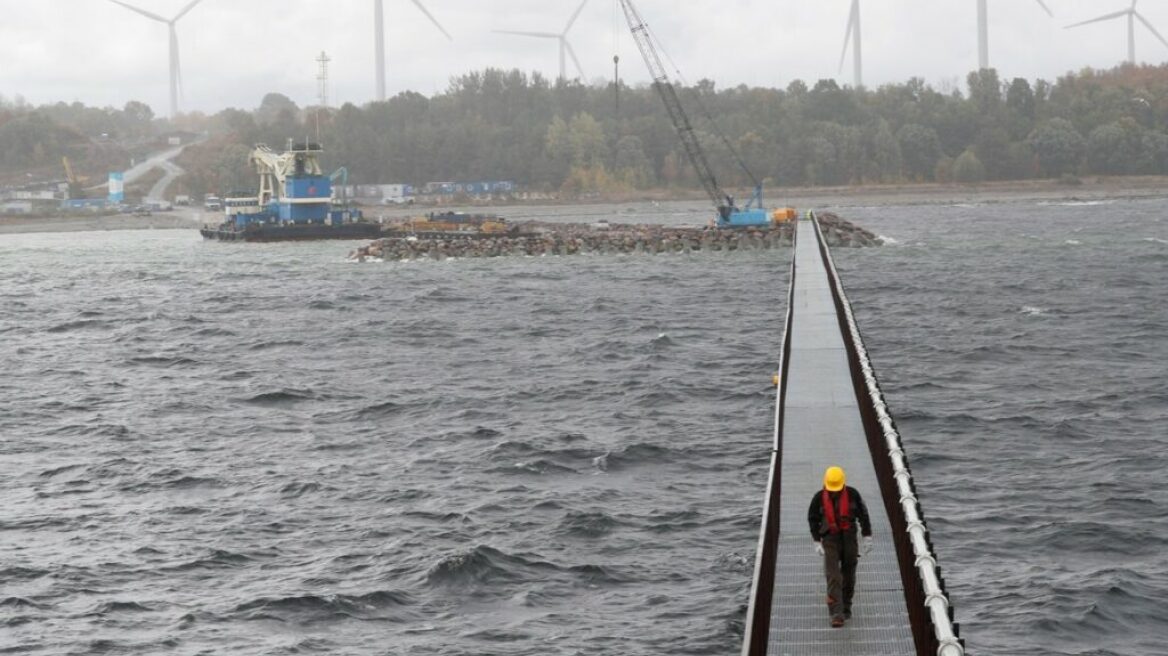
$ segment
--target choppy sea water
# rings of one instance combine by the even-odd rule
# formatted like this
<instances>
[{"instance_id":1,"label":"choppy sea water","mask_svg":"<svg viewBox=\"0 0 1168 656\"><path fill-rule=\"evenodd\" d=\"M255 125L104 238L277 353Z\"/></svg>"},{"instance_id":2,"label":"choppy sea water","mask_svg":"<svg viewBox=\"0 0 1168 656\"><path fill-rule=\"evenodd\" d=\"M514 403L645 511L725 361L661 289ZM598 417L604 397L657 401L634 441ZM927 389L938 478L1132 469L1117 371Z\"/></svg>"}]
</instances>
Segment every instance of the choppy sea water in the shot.
<instances>
[{"instance_id":1,"label":"choppy sea water","mask_svg":"<svg viewBox=\"0 0 1168 656\"><path fill-rule=\"evenodd\" d=\"M203 243L193 231L0 235L0 652L43 654L733 654L739 649L765 482L773 407L770 381L781 337L789 251L350 264L347 242L256 245ZM887 248L834 252L879 376L902 433L968 648L978 654L1161 654L1168 629L1168 495L1161 481L1168 468L1168 291L1168 200L1089 205L1002 204L961 207L848 208L840 214L896 241ZM701 222L699 211L634 208L593 218ZM572 221L594 210L563 210Z\"/></svg>"}]
</instances>

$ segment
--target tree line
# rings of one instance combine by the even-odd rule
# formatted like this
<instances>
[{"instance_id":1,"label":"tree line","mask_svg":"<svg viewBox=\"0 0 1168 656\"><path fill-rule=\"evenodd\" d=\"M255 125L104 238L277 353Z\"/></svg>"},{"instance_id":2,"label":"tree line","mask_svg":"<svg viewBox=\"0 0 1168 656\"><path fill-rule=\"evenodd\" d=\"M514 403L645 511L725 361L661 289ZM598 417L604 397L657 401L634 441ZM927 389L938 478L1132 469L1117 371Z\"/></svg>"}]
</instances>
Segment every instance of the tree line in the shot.
<instances>
[{"instance_id":1,"label":"tree line","mask_svg":"<svg viewBox=\"0 0 1168 656\"><path fill-rule=\"evenodd\" d=\"M550 81L541 74L489 68L452 78L448 89L431 97L408 91L381 102L335 108L299 107L284 95L269 92L255 110L226 109L213 115L186 114L173 121L155 119L147 106L133 101L120 110L60 104L35 108L0 99L0 171L33 167L58 157L70 140L100 134L120 138L179 129L210 133L209 141L183 154L192 192L217 192L254 186L245 156L255 142L282 148L287 138L321 140L330 163L347 167L352 183L422 183L441 180L513 180L530 188L574 194L660 187L697 187L697 182L654 87ZM773 187L928 182L974 182L1093 175L1168 174L1168 66L1123 66L1106 71L1084 70L1054 80L1001 79L992 68L968 74L966 89L939 90L918 78L873 89L853 89L825 79L810 85L798 80L781 89L740 86L720 90L709 79L677 89L719 181L728 188L750 185L752 176Z\"/></svg>"}]
</instances>

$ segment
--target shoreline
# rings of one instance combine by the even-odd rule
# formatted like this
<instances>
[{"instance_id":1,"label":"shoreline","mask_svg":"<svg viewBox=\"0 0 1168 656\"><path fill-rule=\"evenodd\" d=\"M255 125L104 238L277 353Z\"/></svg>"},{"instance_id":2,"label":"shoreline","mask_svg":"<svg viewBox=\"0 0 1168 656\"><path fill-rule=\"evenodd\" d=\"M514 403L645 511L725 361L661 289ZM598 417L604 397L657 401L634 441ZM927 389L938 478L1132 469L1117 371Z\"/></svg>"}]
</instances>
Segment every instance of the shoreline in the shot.
<instances>
[{"instance_id":1,"label":"shoreline","mask_svg":"<svg viewBox=\"0 0 1168 656\"><path fill-rule=\"evenodd\" d=\"M775 188L764 190L767 207L791 206L800 209L830 209L916 205L984 204L1020 202L1091 202L1115 200L1133 200L1168 197L1168 176L1134 176L1126 177L1085 179L1078 185L1067 185L1055 180L1038 180L984 183L977 185L938 184L934 183L833 187ZM220 215L189 211L138 217L128 215L31 217L0 216L0 234L39 233L159 229L197 229L204 224L220 221ZM461 204L363 207L367 215L404 216L438 210L485 207L532 208L634 203L702 202L706 196L697 190L672 190L663 189L570 200L542 200L523 203L517 201Z\"/></svg>"},{"instance_id":2,"label":"shoreline","mask_svg":"<svg viewBox=\"0 0 1168 656\"><path fill-rule=\"evenodd\" d=\"M66 233L72 232L166 229L170 230L183 229L198 229L202 224L200 216L187 214L160 214L143 217L129 215L32 217L9 216L0 216L0 234Z\"/></svg>"}]
</instances>

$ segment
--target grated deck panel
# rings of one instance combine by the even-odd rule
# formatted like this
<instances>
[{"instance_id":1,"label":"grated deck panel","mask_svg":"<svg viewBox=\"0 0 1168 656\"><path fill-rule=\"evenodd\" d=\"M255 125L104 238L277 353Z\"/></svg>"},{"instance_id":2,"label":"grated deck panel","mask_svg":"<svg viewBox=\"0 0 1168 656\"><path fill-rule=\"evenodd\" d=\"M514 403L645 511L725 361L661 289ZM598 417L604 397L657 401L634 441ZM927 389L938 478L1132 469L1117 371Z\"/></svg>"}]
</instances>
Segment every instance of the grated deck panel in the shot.
<instances>
[{"instance_id":1,"label":"grated deck panel","mask_svg":"<svg viewBox=\"0 0 1168 656\"><path fill-rule=\"evenodd\" d=\"M799 224L795 258L796 271L783 435L780 501L780 532L767 654L775 656L909 656L916 652L888 520L880 494L855 395L842 336L826 270L811 223L803 218ZM823 470L834 463L846 469L848 483L862 493L874 527L874 550L859 561L852 619L842 628L833 630L825 601L826 587L821 558L815 554L805 516L813 495L821 489Z\"/></svg>"}]
</instances>

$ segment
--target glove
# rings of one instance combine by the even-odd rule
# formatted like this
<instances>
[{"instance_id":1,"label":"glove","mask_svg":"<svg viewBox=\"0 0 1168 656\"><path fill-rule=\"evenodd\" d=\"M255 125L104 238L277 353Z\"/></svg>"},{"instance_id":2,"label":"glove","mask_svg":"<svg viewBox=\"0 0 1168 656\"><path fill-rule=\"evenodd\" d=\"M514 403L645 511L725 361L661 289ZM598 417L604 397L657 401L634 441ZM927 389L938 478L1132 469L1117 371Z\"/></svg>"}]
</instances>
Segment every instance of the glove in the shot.
<instances>
[{"instance_id":1,"label":"glove","mask_svg":"<svg viewBox=\"0 0 1168 656\"><path fill-rule=\"evenodd\" d=\"M862 541L861 550L861 555L867 555L872 548L873 544L873 536L865 536Z\"/></svg>"},{"instance_id":2,"label":"glove","mask_svg":"<svg viewBox=\"0 0 1168 656\"><path fill-rule=\"evenodd\" d=\"M815 552L820 556L824 556L824 549L822 543L819 541L815 541L814 546Z\"/></svg>"}]
</instances>

